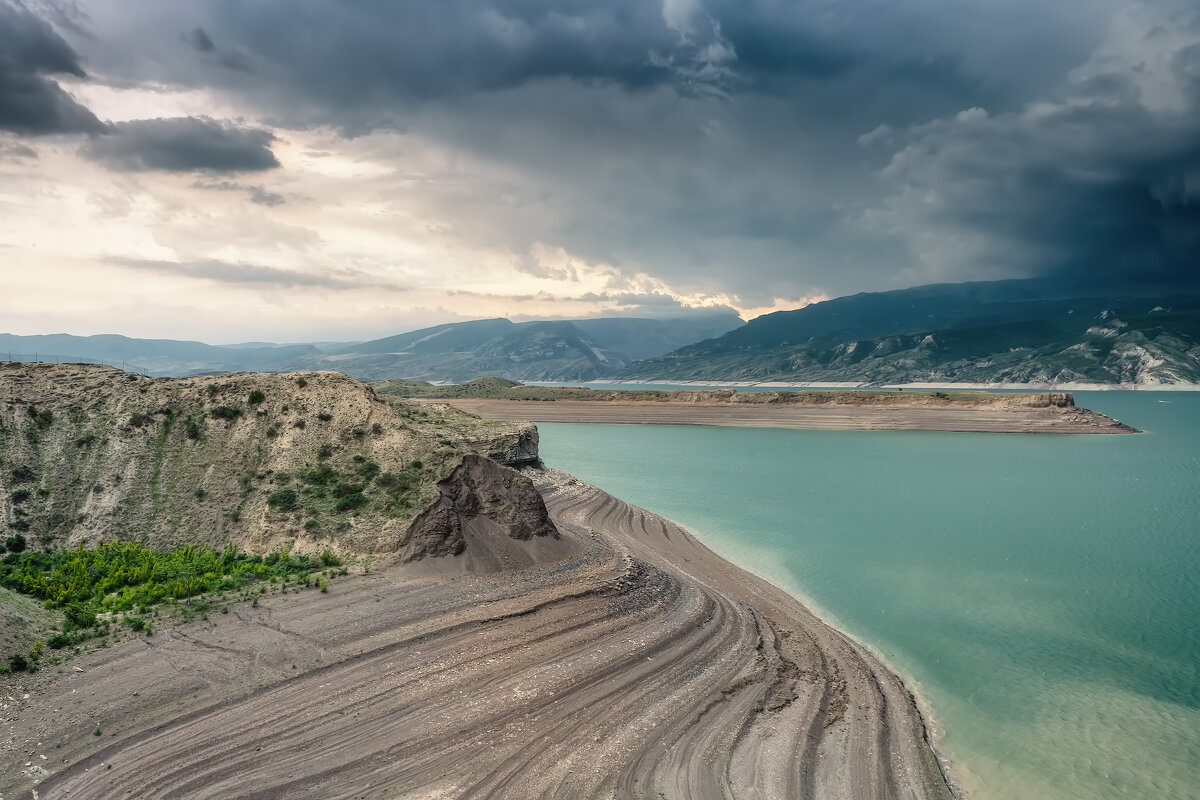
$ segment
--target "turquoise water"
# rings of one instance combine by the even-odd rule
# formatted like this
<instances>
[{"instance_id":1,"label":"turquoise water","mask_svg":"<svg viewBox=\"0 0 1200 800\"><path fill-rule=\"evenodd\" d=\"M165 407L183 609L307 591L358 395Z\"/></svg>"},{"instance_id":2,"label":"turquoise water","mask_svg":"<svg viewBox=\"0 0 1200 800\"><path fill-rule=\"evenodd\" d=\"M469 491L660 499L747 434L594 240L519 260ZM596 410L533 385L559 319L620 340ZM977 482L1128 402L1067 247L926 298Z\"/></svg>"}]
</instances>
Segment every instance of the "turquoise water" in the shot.
<instances>
[{"instance_id":1,"label":"turquoise water","mask_svg":"<svg viewBox=\"0 0 1200 800\"><path fill-rule=\"evenodd\" d=\"M936 740L956 779L972 799L1200 798L1200 393L1076 393L1077 402L1148 431L1138 436L1065 436L541 424L544 461L693 529L713 550L807 599L826 617L870 646L905 678L934 722Z\"/></svg>"}]
</instances>

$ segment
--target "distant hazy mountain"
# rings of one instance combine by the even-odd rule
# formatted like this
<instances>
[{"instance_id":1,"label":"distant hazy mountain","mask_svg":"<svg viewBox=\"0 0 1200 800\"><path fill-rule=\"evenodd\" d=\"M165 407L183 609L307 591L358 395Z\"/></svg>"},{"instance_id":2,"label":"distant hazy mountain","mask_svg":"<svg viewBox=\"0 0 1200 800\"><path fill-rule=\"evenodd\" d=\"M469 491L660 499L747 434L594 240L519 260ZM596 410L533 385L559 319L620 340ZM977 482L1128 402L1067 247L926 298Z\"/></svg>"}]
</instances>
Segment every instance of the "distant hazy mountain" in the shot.
<instances>
[{"instance_id":1,"label":"distant hazy mountain","mask_svg":"<svg viewBox=\"0 0 1200 800\"><path fill-rule=\"evenodd\" d=\"M0 334L0 360L43 360L100 362L146 372L156 376L176 376L245 370L282 371L317 368L317 358L322 354L315 346L307 344L291 345L254 344L225 346L208 345L200 342L163 339L139 339L116 335L99 335L83 337L64 334L29 336Z\"/></svg>"},{"instance_id":2,"label":"distant hazy mountain","mask_svg":"<svg viewBox=\"0 0 1200 800\"><path fill-rule=\"evenodd\" d=\"M240 370L279 371L328 369L341 371L357 379L416 378L431 381L465 381L484 375L501 375L512 379L582 381L610 374L641 358L658 356L687 344L718 336L744 323L730 312L679 319L608 318L593 320L513 323L505 318L446 324L361 343L275 345L258 342L219 346L190 341L138 339L114 335L82 337L68 335L20 336L0 333L0 359L78 361L98 361L165 377Z\"/></svg>"},{"instance_id":3,"label":"distant hazy mountain","mask_svg":"<svg viewBox=\"0 0 1200 800\"><path fill-rule=\"evenodd\" d=\"M1162 384L1200 382L1200 292L1190 287L1186 292L1145 289L1089 295L1035 281L935 285L884 293L861 294L818 303L799 310L766 315L716 339L687 346L659 358L640 362L622 371L618 377L675 380L774 380L798 382L848 381L881 384L914 382L1113 383Z\"/></svg>"},{"instance_id":4,"label":"distant hazy mountain","mask_svg":"<svg viewBox=\"0 0 1200 800\"><path fill-rule=\"evenodd\" d=\"M362 380L393 378L416 378L429 381L466 381L482 375L496 375L519 380L584 381L609 375L640 358L658 356L686 344L717 336L743 324L735 314L730 313L690 318L660 320L628 318L608 318L587 320L515 323L503 318L442 325L351 346L329 354L326 364Z\"/></svg>"}]
</instances>

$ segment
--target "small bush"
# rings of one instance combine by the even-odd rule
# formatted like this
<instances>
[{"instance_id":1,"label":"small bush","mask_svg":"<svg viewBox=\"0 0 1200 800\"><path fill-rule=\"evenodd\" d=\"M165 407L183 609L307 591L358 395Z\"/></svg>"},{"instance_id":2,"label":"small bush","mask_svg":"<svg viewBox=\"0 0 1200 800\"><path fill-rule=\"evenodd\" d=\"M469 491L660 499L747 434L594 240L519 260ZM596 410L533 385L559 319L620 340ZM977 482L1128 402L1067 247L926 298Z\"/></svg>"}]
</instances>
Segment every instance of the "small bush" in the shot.
<instances>
[{"instance_id":1,"label":"small bush","mask_svg":"<svg viewBox=\"0 0 1200 800\"><path fill-rule=\"evenodd\" d=\"M267 501L269 506L274 509L281 511L290 511L296 508L298 504L298 494L292 489L284 488L275 491L269 496Z\"/></svg>"},{"instance_id":2,"label":"small bush","mask_svg":"<svg viewBox=\"0 0 1200 800\"><path fill-rule=\"evenodd\" d=\"M27 545L25 537L19 533L7 537L4 544L7 550L13 553L21 553L26 549Z\"/></svg>"},{"instance_id":3,"label":"small bush","mask_svg":"<svg viewBox=\"0 0 1200 800\"><path fill-rule=\"evenodd\" d=\"M319 555L320 563L324 566L341 566L341 561L330 549L326 548Z\"/></svg>"},{"instance_id":4,"label":"small bush","mask_svg":"<svg viewBox=\"0 0 1200 800\"><path fill-rule=\"evenodd\" d=\"M194 491L194 495L197 501L202 501L206 498L207 494L205 489L201 487L197 487Z\"/></svg>"},{"instance_id":5,"label":"small bush","mask_svg":"<svg viewBox=\"0 0 1200 800\"><path fill-rule=\"evenodd\" d=\"M187 438L193 440L199 439L201 435L201 430L200 423L194 418L189 416L185 422L185 430Z\"/></svg>"},{"instance_id":6,"label":"small bush","mask_svg":"<svg viewBox=\"0 0 1200 800\"><path fill-rule=\"evenodd\" d=\"M328 593L328 585L327 580L323 577L321 577L318 582L319 589L321 593Z\"/></svg>"},{"instance_id":7,"label":"small bush","mask_svg":"<svg viewBox=\"0 0 1200 800\"><path fill-rule=\"evenodd\" d=\"M352 435L356 438L362 438L366 436L366 431L361 428L357 427L352 430Z\"/></svg>"},{"instance_id":8,"label":"small bush","mask_svg":"<svg viewBox=\"0 0 1200 800\"><path fill-rule=\"evenodd\" d=\"M337 472L327 465L321 465L317 467L301 473L300 477L302 481L311 485L324 486L334 481L337 477Z\"/></svg>"},{"instance_id":9,"label":"small bush","mask_svg":"<svg viewBox=\"0 0 1200 800\"><path fill-rule=\"evenodd\" d=\"M372 434L378 436L383 434L384 432L383 426L377 422L372 424L371 429Z\"/></svg>"},{"instance_id":10,"label":"small bush","mask_svg":"<svg viewBox=\"0 0 1200 800\"><path fill-rule=\"evenodd\" d=\"M321 411L323 412L319 412L317 416L320 421L325 422L330 422L333 418L332 414L327 412Z\"/></svg>"},{"instance_id":11,"label":"small bush","mask_svg":"<svg viewBox=\"0 0 1200 800\"><path fill-rule=\"evenodd\" d=\"M341 512L360 508L367 503L367 498L360 492L354 492L342 496L335 505L335 510Z\"/></svg>"},{"instance_id":12,"label":"small bush","mask_svg":"<svg viewBox=\"0 0 1200 800\"><path fill-rule=\"evenodd\" d=\"M31 467L25 465L21 465L11 470L11 478L13 483L32 482L36 480L36 474Z\"/></svg>"},{"instance_id":13,"label":"small bush","mask_svg":"<svg viewBox=\"0 0 1200 800\"><path fill-rule=\"evenodd\" d=\"M307 380L303 377L298 377L295 382L299 388L305 388L307 385Z\"/></svg>"},{"instance_id":14,"label":"small bush","mask_svg":"<svg viewBox=\"0 0 1200 800\"><path fill-rule=\"evenodd\" d=\"M318 520L310 518L306 520L303 527L307 531L311 531L316 530L319 526Z\"/></svg>"},{"instance_id":15,"label":"small bush","mask_svg":"<svg viewBox=\"0 0 1200 800\"><path fill-rule=\"evenodd\" d=\"M280 431L278 425L272 425L266 430L266 435L270 438L275 438L279 435Z\"/></svg>"},{"instance_id":16,"label":"small bush","mask_svg":"<svg viewBox=\"0 0 1200 800\"><path fill-rule=\"evenodd\" d=\"M328 459L333 453L333 447L329 444L323 444L319 449L317 455L321 459Z\"/></svg>"},{"instance_id":17,"label":"small bush","mask_svg":"<svg viewBox=\"0 0 1200 800\"><path fill-rule=\"evenodd\" d=\"M242 410L239 406L219 405L210 410L210 414L213 418L231 421L235 420L242 415Z\"/></svg>"},{"instance_id":18,"label":"small bush","mask_svg":"<svg viewBox=\"0 0 1200 800\"><path fill-rule=\"evenodd\" d=\"M250 392L248 396L248 401L249 405L254 406L258 405L265 401L266 397L264 393L260 390L255 389Z\"/></svg>"},{"instance_id":19,"label":"small bush","mask_svg":"<svg viewBox=\"0 0 1200 800\"><path fill-rule=\"evenodd\" d=\"M298 418L293 424L294 427L302 430L306 428L306 421L302 418Z\"/></svg>"},{"instance_id":20,"label":"small bush","mask_svg":"<svg viewBox=\"0 0 1200 800\"><path fill-rule=\"evenodd\" d=\"M31 492L26 489L20 489L13 492L10 497L11 502L15 505L24 503L30 498Z\"/></svg>"},{"instance_id":21,"label":"small bush","mask_svg":"<svg viewBox=\"0 0 1200 800\"><path fill-rule=\"evenodd\" d=\"M8 666L12 672L20 672L25 671L29 668L29 663L23 654L19 653L13 653L8 660Z\"/></svg>"},{"instance_id":22,"label":"small bush","mask_svg":"<svg viewBox=\"0 0 1200 800\"><path fill-rule=\"evenodd\" d=\"M376 486L384 489L394 494L403 492L412 488L413 484L412 480L409 476L396 474L391 472L385 472L378 476L375 482Z\"/></svg>"},{"instance_id":23,"label":"small bush","mask_svg":"<svg viewBox=\"0 0 1200 800\"><path fill-rule=\"evenodd\" d=\"M419 470L423 469L423 462L419 460L414 460L410 462L410 468L414 470Z\"/></svg>"}]
</instances>

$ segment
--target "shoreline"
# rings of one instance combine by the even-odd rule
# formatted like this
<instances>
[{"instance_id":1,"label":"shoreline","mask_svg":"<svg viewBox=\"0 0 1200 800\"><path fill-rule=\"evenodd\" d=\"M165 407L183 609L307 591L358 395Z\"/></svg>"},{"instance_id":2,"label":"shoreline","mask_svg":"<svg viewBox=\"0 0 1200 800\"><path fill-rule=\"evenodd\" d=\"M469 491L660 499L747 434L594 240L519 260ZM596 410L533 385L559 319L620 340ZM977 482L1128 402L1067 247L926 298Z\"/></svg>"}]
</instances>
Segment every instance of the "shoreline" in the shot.
<instances>
[{"instance_id":1,"label":"shoreline","mask_svg":"<svg viewBox=\"0 0 1200 800\"><path fill-rule=\"evenodd\" d=\"M504 568L472 539L465 554L379 568L331 583L329 593L273 594L264 602L78 656L61 676L40 673L21 680L30 696L5 712L11 748L4 758L35 766L10 770L0 790L13 797L116 797L171 793L217 798L258 792L293 797L348 797L404 785L400 797L600 797L681 796L700 798L755 796L948 800L956 795L912 691L868 647L823 620L792 593L722 558L682 527L569 476L549 469L526 471L545 499L562 541L520 547L524 561Z\"/></svg>"},{"instance_id":2,"label":"shoreline","mask_svg":"<svg viewBox=\"0 0 1200 800\"><path fill-rule=\"evenodd\" d=\"M1122 434L1139 432L1104 415L1076 407L1018 408L931 406L877 406L829 403L825 404L679 403L668 402L605 400L553 400L548 402L478 398L452 398L419 402L447 403L459 409L491 419L570 423L693 425L784 428L815 430L896 430L995 433L1088 434Z\"/></svg>"}]
</instances>

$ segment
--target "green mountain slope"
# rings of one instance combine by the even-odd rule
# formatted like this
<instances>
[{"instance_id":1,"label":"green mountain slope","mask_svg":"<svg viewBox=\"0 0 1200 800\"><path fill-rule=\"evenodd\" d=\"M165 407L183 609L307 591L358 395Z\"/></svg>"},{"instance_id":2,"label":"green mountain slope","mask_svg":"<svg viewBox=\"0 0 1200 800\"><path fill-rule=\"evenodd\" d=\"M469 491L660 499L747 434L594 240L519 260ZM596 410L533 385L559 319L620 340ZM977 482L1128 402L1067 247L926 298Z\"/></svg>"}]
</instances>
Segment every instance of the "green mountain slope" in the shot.
<instances>
[{"instance_id":1,"label":"green mountain slope","mask_svg":"<svg viewBox=\"0 0 1200 800\"><path fill-rule=\"evenodd\" d=\"M1050 296L1035 282L1008 281L984 284L943 285L841 298L794 311L767 315L717 339L685 347L660 358L640 362L622 371L618 377L634 379L892 383L912 382L1170 384L1200 382L1200 297L1145 294L1119 297Z\"/></svg>"}]
</instances>

